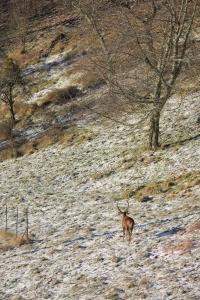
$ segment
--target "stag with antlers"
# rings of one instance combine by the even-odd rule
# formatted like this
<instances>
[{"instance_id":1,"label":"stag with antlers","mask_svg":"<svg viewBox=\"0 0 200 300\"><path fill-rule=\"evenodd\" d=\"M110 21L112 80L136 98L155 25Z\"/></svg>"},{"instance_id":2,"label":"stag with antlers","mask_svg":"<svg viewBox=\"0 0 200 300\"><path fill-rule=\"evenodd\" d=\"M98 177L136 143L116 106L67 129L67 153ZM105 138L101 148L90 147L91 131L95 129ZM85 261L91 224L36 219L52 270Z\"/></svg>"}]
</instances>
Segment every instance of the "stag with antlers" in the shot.
<instances>
[{"instance_id":1,"label":"stag with antlers","mask_svg":"<svg viewBox=\"0 0 200 300\"><path fill-rule=\"evenodd\" d=\"M123 239L124 239L126 234L127 234L129 242L131 241L131 239L133 228L135 223L133 219L132 218L128 216L129 202L127 201L128 206L126 210L124 211L122 211L119 207L117 203L117 207L120 214L122 214L122 221L123 235Z\"/></svg>"}]
</instances>

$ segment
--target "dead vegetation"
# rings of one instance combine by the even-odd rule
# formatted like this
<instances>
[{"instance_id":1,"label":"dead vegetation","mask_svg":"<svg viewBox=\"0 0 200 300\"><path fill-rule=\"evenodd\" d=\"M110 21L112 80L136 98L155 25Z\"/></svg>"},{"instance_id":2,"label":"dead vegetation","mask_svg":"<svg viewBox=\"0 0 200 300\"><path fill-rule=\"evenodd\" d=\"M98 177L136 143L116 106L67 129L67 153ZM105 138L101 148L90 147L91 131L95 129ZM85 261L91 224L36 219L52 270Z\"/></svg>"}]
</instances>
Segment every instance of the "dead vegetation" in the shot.
<instances>
[{"instance_id":1,"label":"dead vegetation","mask_svg":"<svg viewBox=\"0 0 200 300\"><path fill-rule=\"evenodd\" d=\"M37 110L37 106L36 104L32 104L20 101L16 101L15 106L16 116L18 120L21 120L26 119L33 115L36 110Z\"/></svg>"},{"instance_id":2,"label":"dead vegetation","mask_svg":"<svg viewBox=\"0 0 200 300\"><path fill-rule=\"evenodd\" d=\"M14 108L17 122L19 123L19 121L23 121L23 122L35 113L38 108L39 107L35 104L28 103L24 101L21 101L17 100L14 104ZM10 115L9 110L6 104L2 103L0 106L0 118L5 121L1 123L3 124L9 124L10 122Z\"/></svg>"},{"instance_id":3,"label":"dead vegetation","mask_svg":"<svg viewBox=\"0 0 200 300\"><path fill-rule=\"evenodd\" d=\"M16 139L14 143L15 151L13 149L13 145L10 143L3 149L0 152L0 159L1 161L13 158L17 156L21 156L28 155L35 153L36 151L43 150L49 146L54 145L52 144L58 143L61 145L68 146L76 144L81 144L87 141L94 139L96 135L92 130L85 128L79 128L76 126L72 126L67 129L63 127L58 125L54 125L36 137L28 140L21 140Z\"/></svg>"},{"instance_id":4,"label":"dead vegetation","mask_svg":"<svg viewBox=\"0 0 200 300\"><path fill-rule=\"evenodd\" d=\"M196 241L189 239L184 239L184 240L176 242L177 243L169 243L164 246L163 247L163 252L167 254L182 254L180 255L187 253L187 252L191 252L193 249L197 247L197 245Z\"/></svg>"},{"instance_id":5,"label":"dead vegetation","mask_svg":"<svg viewBox=\"0 0 200 300\"><path fill-rule=\"evenodd\" d=\"M186 227L184 231L182 239L178 241L174 242L169 242L162 247L162 251L166 254L181 254L181 255L192 251L192 250L200 247L199 241L197 238L198 233L199 235L200 229L200 220L196 220L196 221ZM189 233L189 237L188 235Z\"/></svg>"},{"instance_id":6,"label":"dead vegetation","mask_svg":"<svg viewBox=\"0 0 200 300\"><path fill-rule=\"evenodd\" d=\"M144 196L154 196L159 194L162 193L169 197L174 197L174 195L178 194L180 191L189 189L200 184L200 172L196 171L193 172L179 175L180 176L170 178L166 180L162 181L148 183L139 187L136 189L128 189L123 192L122 195L123 198L129 198L135 196L137 200L141 200Z\"/></svg>"},{"instance_id":7,"label":"dead vegetation","mask_svg":"<svg viewBox=\"0 0 200 300\"><path fill-rule=\"evenodd\" d=\"M1 122L0 125L0 142L3 141L10 139L11 133L11 127L9 123L10 122Z\"/></svg>"},{"instance_id":8,"label":"dead vegetation","mask_svg":"<svg viewBox=\"0 0 200 300\"><path fill-rule=\"evenodd\" d=\"M109 177L110 176L115 173L115 170L110 168L111 169L107 169L103 171L99 172L95 172L95 173L91 175L91 177L94 181L99 180L103 178Z\"/></svg>"},{"instance_id":9,"label":"dead vegetation","mask_svg":"<svg viewBox=\"0 0 200 300\"><path fill-rule=\"evenodd\" d=\"M75 126L73 126L65 131L59 142L61 144L66 145L81 144L85 142L93 139L96 137L95 133L90 130L86 128L79 128Z\"/></svg>"},{"instance_id":10,"label":"dead vegetation","mask_svg":"<svg viewBox=\"0 0 200 300\"><path fill-rule=\"evenodd\" d=\"M68 79L72 78L73 82L83 90L91 89L94 88L99 87L104 84L105 84L105 82L98 72L96 72L91 62L88 58L85 52L84 58L80 61L79 62L74 64L66 70L65 75Z\"/></svg>"},{"instance_id":11,"label":"dead vegetation","mask_svg":"<svg viewBox=\"0 0 200 300\"><path fill-rule=\"evenodd\" d=\"M200 231L200 220L198 220L186 228L186 232L189 233L194 233Z\"/></svg>"},{"instance_id":12,"label":"dead vegetation","mask_svg":"<svg viewBox=\"0 0 200 300\"><path fill-rule=\"evenodd\" d=\"M11 146L9 146L7 147L2 150L1 149L0 156L0 161L2 161L14 158L15 157L14 154L13 150Z\"/></svg>"},{"instance_id":13,"label":"dead vegetation","mask_svg":"<svg viewBox=\"0 0 200 300\"><path fill-rule=\"evenodd\" d=\"M33 139L23 143L21 144L23 145L19 146L17 151L19 156L28 155L32 154L36 151L44 149L49 146L54 144L58 141L62 134L62 128L58 126L53 126L47 130L43 133L41 134L37 137Z\"/></svg>"},{"instance_id":14,"label":"dead vegetation","mask_svg":"<svg viewBox=\"0 0 200 300\"><path fill-rule=\"evenodd\" d=\"M2 230L0 230L0 252L5 251L11 250L17 247L19 247L25 244L27 241L26 237L23 235L16 236L14 233Z\"/></svg>"},{"instance_id":15,"label":"dead vegetation","mask_svg":"<svg viewBox=\"0 0 200 300\"><path fill-rule=\"evenodd\" d=\"M23 53L20 46L15 44L14 40L8 52L10 56L16 59L22 68L29 66L37 62L51 54L57 54L64 51L68 52L67 61L75 57L79 59L65 70L67 78L74 75L74 73L83 73L74 80L74 86L63 88L56 88L38 101L38 105L44 110L42 112L39 107L17 103L16 104L17 119L27 118L32 114L38 115L43 114L47 115L48 120L48 106L52 104L61 105L71 102L68 106L69 110L72 114L80 108L80 106L70 101L81 94L80 88L84 90L98 87L105 83L104 74L93 67L99 63L104 67L106 66L99 43L87 23L78 15L76 10L72 9L69 13L67 10L58 11L56 10L49 16L45 14L37 18L31 19L27 42L27 51ZM144 77L150 77L150 72L146 75L144 66L139 61L135 62L129 56L126 50L131 50L132 54L138 56L140 52L134 45L134 41L129 39L123 43L118 39L122 29L116 16L120 17L122 11L120 5L110 1L108 2L96 3L100 10L96 12L100 22L99 26L107 31L106 42L109 48L115 54L113 58L115 60L114 67L118 70L121 77L119 77L123 86L125 77L131 88L136 85L141 87L141 91L144 91ZM108 99L99 101L99 111L108 115L114 113L121 116L132 111L132 105L126 101L118 100L119 96L112 99ZM33 87L37 92L50 83L38 80ZM128 162L124 165L124 169L133 167L134 162ZM26 121L20 121L21 127L26 126ZM122 18L121 23L127 26L126 21ZM147 4L142 4L146 10ZM119 113L119 108L124 111ZM105 72L107 68L102 68L104 71ZM114 40L116 45L112 44ZM136 70L133 75L133 69ZM54 30L51 29L53 24ZM34 32L34 40L33 37L33 30Z\"/></svg>"},{"instance_id":16,"label":"dead vegetation","mask_svg":"<svg viewBox=\"0 0 200 300\"><path fill-rule=\"evenodd\" d=\"M63 88L59 88L55 89L50 92L40 100L41 101L37 104L40 106L47 106L51 104L51 103L56 104L64 104L73 99L79 95L80 95L80 90L78 87L74 86L68 86L70 87Z\"/></svg>"}]
</instances>

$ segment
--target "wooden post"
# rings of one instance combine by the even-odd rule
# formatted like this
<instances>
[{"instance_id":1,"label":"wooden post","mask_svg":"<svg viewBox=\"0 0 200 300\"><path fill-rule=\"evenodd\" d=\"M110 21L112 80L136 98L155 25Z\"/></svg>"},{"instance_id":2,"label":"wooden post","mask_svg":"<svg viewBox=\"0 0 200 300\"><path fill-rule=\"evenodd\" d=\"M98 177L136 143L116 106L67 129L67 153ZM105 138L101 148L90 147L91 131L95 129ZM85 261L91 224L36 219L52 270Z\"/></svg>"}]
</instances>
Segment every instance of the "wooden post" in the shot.
<instances>
[{"instance_id":1,"label":"wooden post","mask_svg":"<svg viewBox=\"0 0 200 300\"><path fill-rule=\"evenodd\" d=\"M17 206L16 213L16 238L18 235L18 208Z\"/></svg>"},{"instance_id":2,"label":"wooden post","mask_svg":"<svg viewBox=\"0 0 200 300\"><path fill-rule=\"evenodd\" d=\"M5 230L7 233L8 227L8 210L7 205L6 203L5 217Z\"/></svg>"},{"instance_id":3,"label":"wooden post","mask_svg":"<svg viewBox=\"0 0 200 300\"><path fill-rule=\"evenodd\" d=\"M26 208L26 238L28 241L29 237L29 225L28 212L28 208Z\"/></svg>"}]
</instances>

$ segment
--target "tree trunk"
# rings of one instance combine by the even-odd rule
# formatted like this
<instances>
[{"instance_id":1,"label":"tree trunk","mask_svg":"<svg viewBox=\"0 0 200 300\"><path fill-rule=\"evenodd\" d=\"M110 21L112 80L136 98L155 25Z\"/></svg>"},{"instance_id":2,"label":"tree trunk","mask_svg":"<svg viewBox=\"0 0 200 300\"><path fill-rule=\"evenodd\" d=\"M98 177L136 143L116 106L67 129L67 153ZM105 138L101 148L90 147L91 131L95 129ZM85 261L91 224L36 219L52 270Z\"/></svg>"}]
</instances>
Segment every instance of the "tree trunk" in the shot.
<instances>
[{"instance_id":1,"label":"tree trunk","mask_svg":"<svg viewBox=\"0 0 200 300\"><path fill-rule=\"evenodd\" d=\"M24 35L22 38L22 45L21 54L25 54L26 52L26 38Z\"/></svg>"},{"instance_id":2,"label":"tree trunk","mask_svg":"<svg viewBox=\"0 0 200 300\"><path fill-rule=\"evenodd\" d=\"M13 153L13 157L16 158L17 156L17 151L14 138L13 134L13 130L15 127L16 121L14 109L13 94L12 96L13 87L11 84L9 87L9 91L8 104L11 116L11 135L10 137L11 145Z\"/></svg>"},{"instance_id":3,"label":"tree trunk","mask_svg":"<svg viewBox=\"0 0 200 300\"><path fill-rule=\"evenodd\" d=\"M12 86L10 86L9 89L9 96L8 103L10 112L13 125L14 128L16 121L14 109L14 105L12 93Z\"/></svg>"},{"instance_id":4,"label":"tree trunk","mask_svg":"<svg viewBox=\"0 0 200 300\"><path fill-rule=\"evenodd\" d=\"M152 112L152 115L150 120L150 124L149 141L149 145L150 149L156 150L159 146L159 131L160 115L160 111L156 109L156 110Z\"/></svg>"},{"instance_id":5,"label":"tree trunk","mask_svg":"<svg viewBox=\"0 0 200 300\"><path fill-rule=\"evenodd\" d=\"M10 111L13 124L14 126L16 122L16 120L14 111L13 107L13 104L8 107L10 107Z\"/></svg>"}]
</instances>

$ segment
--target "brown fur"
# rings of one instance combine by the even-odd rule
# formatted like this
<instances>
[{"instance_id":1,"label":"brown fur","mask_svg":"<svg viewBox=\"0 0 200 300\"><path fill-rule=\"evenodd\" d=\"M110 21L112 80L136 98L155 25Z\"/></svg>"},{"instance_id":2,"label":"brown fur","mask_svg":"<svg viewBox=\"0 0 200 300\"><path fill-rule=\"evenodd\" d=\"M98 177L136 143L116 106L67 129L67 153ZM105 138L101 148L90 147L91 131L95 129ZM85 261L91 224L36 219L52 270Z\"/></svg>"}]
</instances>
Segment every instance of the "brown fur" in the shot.
<instances>
[{"instance_id":1,"label":"brown fur","mask_svg":"<svg viewBox=\"0 0 200 300\"><path fill-rule=\"evenodd\" d=\"M117 207L119 211L123 216L122 217L122 223L123 235L123 239L124 239L126 234L127 234L129 242L131 241L133 228L135 223L133 219L134 218L132 218L127 215L128 213L128 209L124 211L121 211L118 206L117 204ZM128 205L129 207L129 204Z\"/></svg>"}]
</instances>

